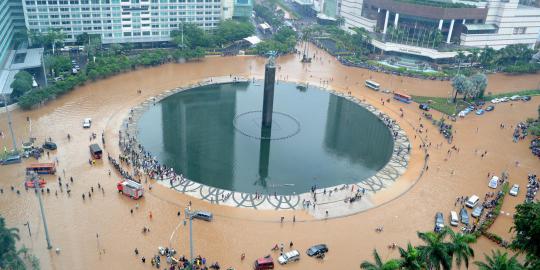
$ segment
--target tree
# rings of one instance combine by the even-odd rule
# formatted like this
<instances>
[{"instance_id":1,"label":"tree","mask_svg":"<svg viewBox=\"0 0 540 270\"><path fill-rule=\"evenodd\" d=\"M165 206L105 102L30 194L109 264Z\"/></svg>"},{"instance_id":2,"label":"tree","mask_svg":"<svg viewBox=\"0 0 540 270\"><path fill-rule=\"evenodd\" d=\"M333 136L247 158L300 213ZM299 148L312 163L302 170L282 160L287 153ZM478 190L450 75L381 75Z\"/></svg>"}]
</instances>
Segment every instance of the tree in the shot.
<instances>
[{"instance_id":1,"label":"tree","mask_svg":"<svg viewBox=\"0 0 540 270\"><path fill-rule=\"evenodd\" d=\"M12 98L16 99L21 96L32 88L33 79L31 74L25 71L20 71L15 75L14 80L10 86L13 90L11 94Z\"/></svg>"},{"instance_id":2,"label":"tree","mask_svg":"<svg viewBox=\"0 0 540 270\"><path fill-rule=\"evenodd\" d=\"M16 228L6 228L5 223L4 217L0 216L0 269L25 269L25 265L21 258L20 258L16 248L16 241L21 240L18 234L19 230Z\"/></svg>"},{"instance_id":3,"label":"tree","mask_svg":"<svg viewBox=\"0 0 540 270\"><path fill-rule=\"evenodd\" d=\"M255 32L255 28L251 22L247 21L242 21L232 20L228 19L230 20L225 20L220 22L217 28L212 36L214 43L218 45L223 45L227 43L239 40L250 36Z\"/></svg>"},{"instance_id":4,"label":"tree","mask_svg":"<svg viewBox=\"0 0 540 270\"><path fill-rule=\"evenodd\" d=\"M466 56L463 51L459 50L458 50L456 55L455 57L455 61L458 62L458 75L461 67L462 62L466 59Z\"/></svg>"},{"instance_id":5,"label":"tree","mask_svg":"<svg viewBox=\"0 0 540 270\"><path fill-rule=\"evenodd\" d=\"M422 259L426 264L428 269L438 269L450 270L452 266L452 245L444 241L448 233L448 229L444 229L440 233L428 232L418 232L418 236L425 244L417 247L420 251Z\"/></svg>"},{"instance_id":6,"label":"tree","mask_svg":"<svg viewBox=\"0 0 540 270\"><path fill-rule=\"evenodd\" d=\"M83 33L76 36L76 43L79 45L84 45L88 43L89 41L89 34L87 33Z\"/></svg>"},{"instance_id":7,"label":"tree","mask_svg":"<svg viewBox=\"0 0 540 270\"><path fill-rule=\"evenodd\" d=\"M516 234L511 244L512 248L522 251L526 254L526 266L534 266L533 269L538 269L540 266L540 244L540 202L528 202L516 206L516 211L514 215L514 225L511 229L516 232Z\"/></svg>"},{"instance_id":8,"label":"tree","mask_svg":"<svg viewBox=\"0 0 540 270\"><path fill-rule=\"evenodd\" d=\"M452 230L448 230L449 235L451 240L450 245L451 249L451 253L456 262L457 267L461 267L462 262L464 262L467 269L469 265L469 258L474 257L474 250L469 245L476 242L476 236L469 234L456 233Z\"/></svg>"},{"instance_id":9,"label":"tree","mask_svg":"<svg viewBox=\"0 0 540 270\"><path fill-rule=\"evenodd\" d=\"M210 36L201 28L194 24L188 23L182 23L178 30L173 30L170 35L173 40L172 41L179 47L184 47L184 46L189 48L194 49L198 47L208 48L214 46Z\"/></svg>"},{"instance_id":10,"label":"tree","mask_svg":"<svg viewBox=\"0 0 540 270\"><path fill-rule=\"evenodd\" d=\"M375 263L373 263L366 261L362 262L360 266L362 268L360 269L371 270L395 270L399 269L400 265L398 260L393 259L386 262L383 262L380 257L376 249L373 252L374 260L375 258Z\"/></svg>"},{"instance_id":11,"label":"tree","mask_svg":"<svg viewBox=\"0 0 540 270\"><path fill-rule=\"evenodd\" d=\"M417 248L412 246L411 243L407 243L407 248L406 250L400 247L399 248L400 258L401 256L400 263L400 268L404 269L413 270L420 270L425 269L425 264L422 260L420 252Z\"/></svg>"},{"instance_id":12,"label":"tree","mask_svg":"<svg viewBox=\"0 0 540 270\"><path fill-rule=\"evenodd\" d=\"M54 69L54 73L53 76L57 75L63 72L67 72L70 71L72 66L70 58L66 56L60 55L56 56L52 55L50 55L45 58L45 63L49 70L53 71Z\"/></svg>"},{"instance_id":13,"label":"tree","mask_svg":"<svg viewBox=\"0 0 540 270\"><path fill-rule=\"evenodd\" d=\"M45 34L44 39L44 45L48 47L50 46L52 49L52 53L54 54L55 53L55 49L57 45L61 45L66 37L66 33L65 35L61 30L55 29L49 29L49 31Z\"/></svg>"},{"instance_id":14,"label":"tree","mask_svg":"<svg viewBox=\"0 0 540 270\"><path fill-rule=\"evenodd\" d=\"M478 266L479 270L520 270L525 268L520 264L516 258L517 255L511 256L513 257L508 258L508 253L504 252L502 254L500 250L495 250L497 251L492 251L492 256L485 255L486 262L475 261L474 264Z\"/></svg>"},{"instance_id":15,"label":"tree","mask_svg":"<svg viewBox=\"0 0 540 270\"><path fill-rule=\"evenodd\" d=\"M483 98L484 96L485 91L487 87L487 76L482 73L478 73L470 77L470 80L474 89L475 89L476 95L473 97Z\"/></svg>"},{"instance_id":16,"label":"tree","mask_svg":"<svg viewBox=\"0 0 540 270\"><path fill-rule=\"evenodd\" d=\"M455 104L457 97L458 94L463 94L467 93L467 92L471 86L471 84L467 77L461 74L457 74L452 80L452 85L454 92L454 96L453 101Z\"/></svg>"}]
</instances>

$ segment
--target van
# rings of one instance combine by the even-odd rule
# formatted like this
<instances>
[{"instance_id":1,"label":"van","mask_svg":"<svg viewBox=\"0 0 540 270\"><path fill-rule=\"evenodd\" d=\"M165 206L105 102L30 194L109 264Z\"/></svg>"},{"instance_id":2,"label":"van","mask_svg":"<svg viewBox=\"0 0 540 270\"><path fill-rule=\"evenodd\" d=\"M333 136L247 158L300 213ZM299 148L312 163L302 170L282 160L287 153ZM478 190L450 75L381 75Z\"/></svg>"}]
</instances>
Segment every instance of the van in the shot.
<instances>
[{"instance_id":1,"label":"van","mask_svg":"<svg viewBox=\"0 0 540 270\"><path fill-rule=\"evenodd\" d=\"M466 206L470 208L474 208L478 203L479 201L479 197L477 195L473 195L467 200L466 205Z\"/></svg>"},{"instance_id":2,"label":"van","mask_svg":"<svg viewBox=\"0 0 540 270\"><path fill-rule=\"evenodd\" d=\"M17 163L21 163L21 156L16 154L15 155L11 155L0 161L0 164L5 165L13 164Z\"/></svg>"},{"instance_id":3,"label":"van","mask_svg":"<svg viewBox=\"0 0 540 270\"><path fill-rule=\"evenodd\" d=\"M273 260L271 256L265 256L267 257L260 258L256 260L254 264L254 268L255 270L259 270L274 269L274 264Z\"/></svg>"},{"instance_id":4,"label":"van","mask_svg":"<svg viewBox=\"0 0 540 270\"><path fill-rule=\"evenodd\" d=\"M204 211L197 211L193 214L193 218L198 219L204 220L207 221L212 221L213 217L212 213Z\"/></svg>"},{"instance_id":5,"label":"van","mask_svg":"<svg viewBox=\"0 0 540 270\"><path fill-rule=\"evenodd\" d=\"M457 213L454 211L450 211L450 225L454 226L458 226L458 223L459 221Z\"/></svg>"}]
</instances>

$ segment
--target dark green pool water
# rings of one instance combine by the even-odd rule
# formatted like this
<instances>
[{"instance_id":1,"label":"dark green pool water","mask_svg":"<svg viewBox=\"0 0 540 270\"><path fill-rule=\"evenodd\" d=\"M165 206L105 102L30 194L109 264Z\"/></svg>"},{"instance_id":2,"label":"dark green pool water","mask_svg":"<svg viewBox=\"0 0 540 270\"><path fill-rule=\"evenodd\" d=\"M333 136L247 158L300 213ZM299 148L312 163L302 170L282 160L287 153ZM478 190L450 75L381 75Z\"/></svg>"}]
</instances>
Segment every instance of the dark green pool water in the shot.
<instances>
[{"instance_id":1,"label":"dark green pool water","mask_svg":"<svg viewBox=\"0 0 540 270\"><path fill-rule=\"evenodd\" d=\"M311 186L328 187L346 183L354 183L370 177L387 164L392 154L393 142L391 133L377 117L362 107L346 99L312 87L303 91L297 89L295 84L285 83L276 84L274 104L274 118L271 133L261 133L260 124L263 88L262 82L250 83L226 84L199 87L171 95L146 111L139 120L139 142L163 164L173 167L175 171L194 181L223 189L245 192L276 192L280 194L288 194L308 192Z\"/></svg>"}]
</instances>

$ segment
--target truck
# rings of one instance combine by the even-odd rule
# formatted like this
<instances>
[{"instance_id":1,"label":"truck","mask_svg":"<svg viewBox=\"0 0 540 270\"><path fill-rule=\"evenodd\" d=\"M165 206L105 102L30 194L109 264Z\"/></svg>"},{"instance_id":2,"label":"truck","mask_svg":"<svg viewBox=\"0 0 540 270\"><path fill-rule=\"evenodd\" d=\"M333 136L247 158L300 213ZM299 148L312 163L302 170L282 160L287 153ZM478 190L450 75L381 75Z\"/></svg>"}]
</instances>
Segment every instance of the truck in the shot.
<instances>
[{"instance_id":1,"label":"truck","mask_svg":"<svg viewBox=\"0 0 540 270\"><path fill-rule=\"evenodd\" d=\"M119 182L118 181L117 188L118 192L130 197L130 198L134 199L138 199L142 197L144 193L144 189L142 185L139 183L132 180L127 179Z\"/></svg>"}]
</instances>

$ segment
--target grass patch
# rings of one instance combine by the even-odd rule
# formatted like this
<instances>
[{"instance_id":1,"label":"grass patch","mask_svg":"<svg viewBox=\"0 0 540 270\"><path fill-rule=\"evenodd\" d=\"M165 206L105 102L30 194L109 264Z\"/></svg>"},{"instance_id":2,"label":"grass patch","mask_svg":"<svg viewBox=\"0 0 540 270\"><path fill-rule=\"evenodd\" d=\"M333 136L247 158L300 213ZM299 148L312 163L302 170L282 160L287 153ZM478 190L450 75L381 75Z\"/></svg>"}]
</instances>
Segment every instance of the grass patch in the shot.
<instances>
[{"instance_id":1,"label":"grass patch","mask_svg":"<svg viewBox=\"0 0 540 270\"><path fill-rule=\"evenodd\" d=\"M458 98L457 103L452 103L448 98L444 97L436 97L416 96L412 96L413 101L417 103L425 103L429 104L430 108L451 116L456 114L460 111L469 106L469 104Z\"/></svg>"},{"instance_id":2,"label":"grass patch","mask_svg":"<svg viewBox=\"0 0 540 270\"><path fill-rule=\"evenodd\" d=\"M524 90L512 92L510 92L498 94L484 96L484 100L490 100L495 98L506 97L510 97L515 95L524 96L536 96L540 95L540 89L537 89L533 90Z\"/></svg>"}]
</instances>

